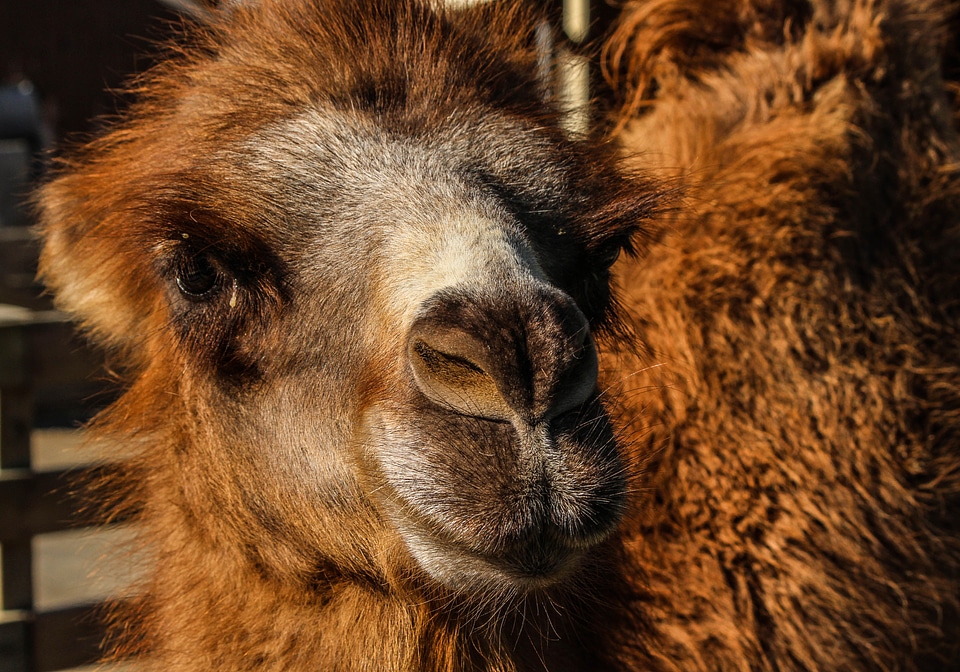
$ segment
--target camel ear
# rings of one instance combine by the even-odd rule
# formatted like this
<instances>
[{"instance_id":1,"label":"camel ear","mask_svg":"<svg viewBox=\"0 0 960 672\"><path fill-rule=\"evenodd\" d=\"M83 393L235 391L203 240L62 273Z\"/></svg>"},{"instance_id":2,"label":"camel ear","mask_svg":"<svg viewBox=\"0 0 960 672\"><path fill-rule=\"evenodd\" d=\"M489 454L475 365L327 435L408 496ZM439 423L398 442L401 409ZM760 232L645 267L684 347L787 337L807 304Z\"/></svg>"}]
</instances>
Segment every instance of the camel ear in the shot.
<instances>
[{"instance_id":1,"label":"camel ear","mask_svg":"<svg viewBox=\"0 0 960 672\"><path fill-rule=\"evenodd\" d=\"M110 347L128 351L138 336L150 332L148 324L157 311L156 298L162 295L152 283L155 274L141 245L135 239L144 235L138 228L139 212L124 208L120 205L131 200L127 175L135 164L132 160L112 165L99 164L100 171L82 170L62 175L42 186L35 196L39 230L44 242L40 257L40 277L55 295L57 307L78 319L97 341Z\"/></svg>"}]
</instances>

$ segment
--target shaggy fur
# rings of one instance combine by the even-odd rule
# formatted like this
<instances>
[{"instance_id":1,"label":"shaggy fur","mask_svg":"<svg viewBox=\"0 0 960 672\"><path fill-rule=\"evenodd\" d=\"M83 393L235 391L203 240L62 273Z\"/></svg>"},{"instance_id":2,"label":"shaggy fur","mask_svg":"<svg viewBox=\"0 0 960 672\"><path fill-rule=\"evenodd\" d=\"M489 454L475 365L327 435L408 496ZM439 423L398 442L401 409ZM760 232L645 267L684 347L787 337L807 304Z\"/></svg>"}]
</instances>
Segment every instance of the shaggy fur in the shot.
<instances>
[{"instance_id":1,"label":"shaggy fur","mask_svg":"<svg viewBox=\"0 0 960 672\"><path fill-rule=\"evenodd\" d=\"M678 670L757 669L954 669L957 665L957 516L960 379L958 372L958 148L953 113L941 72L952 6L931 2L764 2L655 0L630 3L607 49L609 70L625 95L620 137L635 167L682 182L686 196L668 221L665 237L647 258L619 266L625 310L647 355L610 361L612 371L637 371L616 385L637 453L657 456L648 473L649 502L630 526L625 542L653 593L644 610L656 624L657 636L637 648L658 658L653 667Z\"/></svg>"},{"instance_id":2,"label":"shaggy fur","mask_svg":"<svg viewBox=\"0 0 960 672\"><path fill-rule=\"evenodd\" d=\"M628 169L601 138L566 139L537 79L536 17L497 6L439 19L414 3L262 0L224 13L139 86L143 100L116 129L68 162L40 196L46 242L41 271L65 308L112 350L131 378L129 390L99 423L100 436L141 443L137 479L114 485L115 496L142 494L144 542L156 551L144 600L116 616L117 655L140 651L155 670L947 670L959 666L957 493L960 489L960 379L957 137L945 73L951 7L937 2L650 1L629 3L605 50L608 75L624 106L613 126ZM614 419L631 494L619 531L592 546L579 568L539 591L486 586L471 593L440 585L410 555L384 507L391 494L367 444L345 447L319 442L401 388L398 341L373 278L379 229L359 225L376 201L309 210L316 195L364 193L357 161L382 141L384 167L397 151L397 137L436 152L429 171L415 162L402 165L444 181L451 166L461 184L475 179L523 224L548 278L575 301L599 338L602 402ZM477 516L455 519L496 537L499 473L483 471L465 446L440 459L425 442L406 451L424 461L410 481L431 486L440 473L483 503ZM289 139L290 118L318 104L349 112L339 159L304 181L297 152L270 153ZM183 248L198 244L235 278L213 299L185 300L172 280ZM582 407L577 432L608 452L605 418L594 398ZM465 434L506 466L508 456L478 420L446 435L452 446ZM338 212L345 228L318 249L312 230ZM607 266L624 245L633 252L615 265L610 299ZM422 405L410 426L429 425L435 412ZM593 465L573 447L578 479Z\"/></svg>"}]
</instances>

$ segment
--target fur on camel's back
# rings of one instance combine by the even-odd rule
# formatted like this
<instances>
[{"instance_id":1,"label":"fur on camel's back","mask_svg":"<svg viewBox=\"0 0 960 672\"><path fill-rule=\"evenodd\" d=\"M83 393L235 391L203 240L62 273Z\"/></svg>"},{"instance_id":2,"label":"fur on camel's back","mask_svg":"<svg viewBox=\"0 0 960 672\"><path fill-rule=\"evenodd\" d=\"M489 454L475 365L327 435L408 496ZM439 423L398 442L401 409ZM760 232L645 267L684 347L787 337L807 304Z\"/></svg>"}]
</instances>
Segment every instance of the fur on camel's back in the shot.
<instances>
[{"instance_id":1,"label":"fur on camel's back","mask_svg":"<svg viewBox=\"0 0 960 672\"><path fill-rule=\"evenodd\" d=\"M650 458L647 503L630 525L627 544L653 591L644 607L655 638L636 643L667 669L953 669L959 664L957 495L960 490L960 333L960 203L954 86L942 74L953 72L954 7L945 2L810 2L655 0L629 3L606 49L608 76L624 98L618 131L635 166L677 182L683 195L650 256L618 267L623 301L644 352L608 360L614 371L640 370L621 382L634 450Z\"/></svg>"}]
</instances>

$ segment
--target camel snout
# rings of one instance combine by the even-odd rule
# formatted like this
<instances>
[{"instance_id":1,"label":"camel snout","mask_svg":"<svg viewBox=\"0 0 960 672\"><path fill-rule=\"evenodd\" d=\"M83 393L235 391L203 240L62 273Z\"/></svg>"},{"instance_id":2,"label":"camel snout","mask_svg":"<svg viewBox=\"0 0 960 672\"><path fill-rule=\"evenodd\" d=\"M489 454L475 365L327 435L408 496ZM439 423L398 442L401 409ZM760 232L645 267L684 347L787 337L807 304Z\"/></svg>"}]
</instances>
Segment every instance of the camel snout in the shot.
<instances>
[{"instance_id":1,"label":"camel snout","mask_svg":"<svg viewBox=\"0 0 960 672\"><path fill-rule=\"evenodd\" d=\"M531 425L548 420L585 403L595 390L598 372L597 355L587 320L571 298L553 287L539 284L497 296L486 296L462 291L446 290L439 292L425 303L407 337L407 355L417 388L433 403L463 415Z\"/></svg>"}]
</instances>

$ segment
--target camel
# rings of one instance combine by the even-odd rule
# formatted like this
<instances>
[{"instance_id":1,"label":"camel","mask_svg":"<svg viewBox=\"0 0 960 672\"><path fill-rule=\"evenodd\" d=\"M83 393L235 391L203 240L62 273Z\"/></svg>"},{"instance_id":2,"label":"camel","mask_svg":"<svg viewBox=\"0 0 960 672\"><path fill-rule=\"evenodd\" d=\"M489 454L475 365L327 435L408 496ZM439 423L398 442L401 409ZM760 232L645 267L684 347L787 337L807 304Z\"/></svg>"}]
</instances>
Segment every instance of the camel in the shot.
<instances>
[{"instance_id":1,"label":"camel","mask_svg":"<svg viewBox=\"0 0 960 672\"><path fill-rule=\"evenodd\" d=\"M37 197L44 243L40 272L58 301L107 352L126 381L126 392L92 426L100 440L136 446L130 478L107 485L115 513L136 493L141 542L152 556L142 598L113 614L112 658L140 654L145 670L952 670L960 661L957 644L960 376L958 372L957 149L950 6L932 1L631 0L603 46L609 117L584 134L569 131L544 64L544 19L524 2L452 8L418 0L258 0L208 9L161 64L133 84L140 99L106 134L67 154Z\"/></svg>"}]
</instances>

